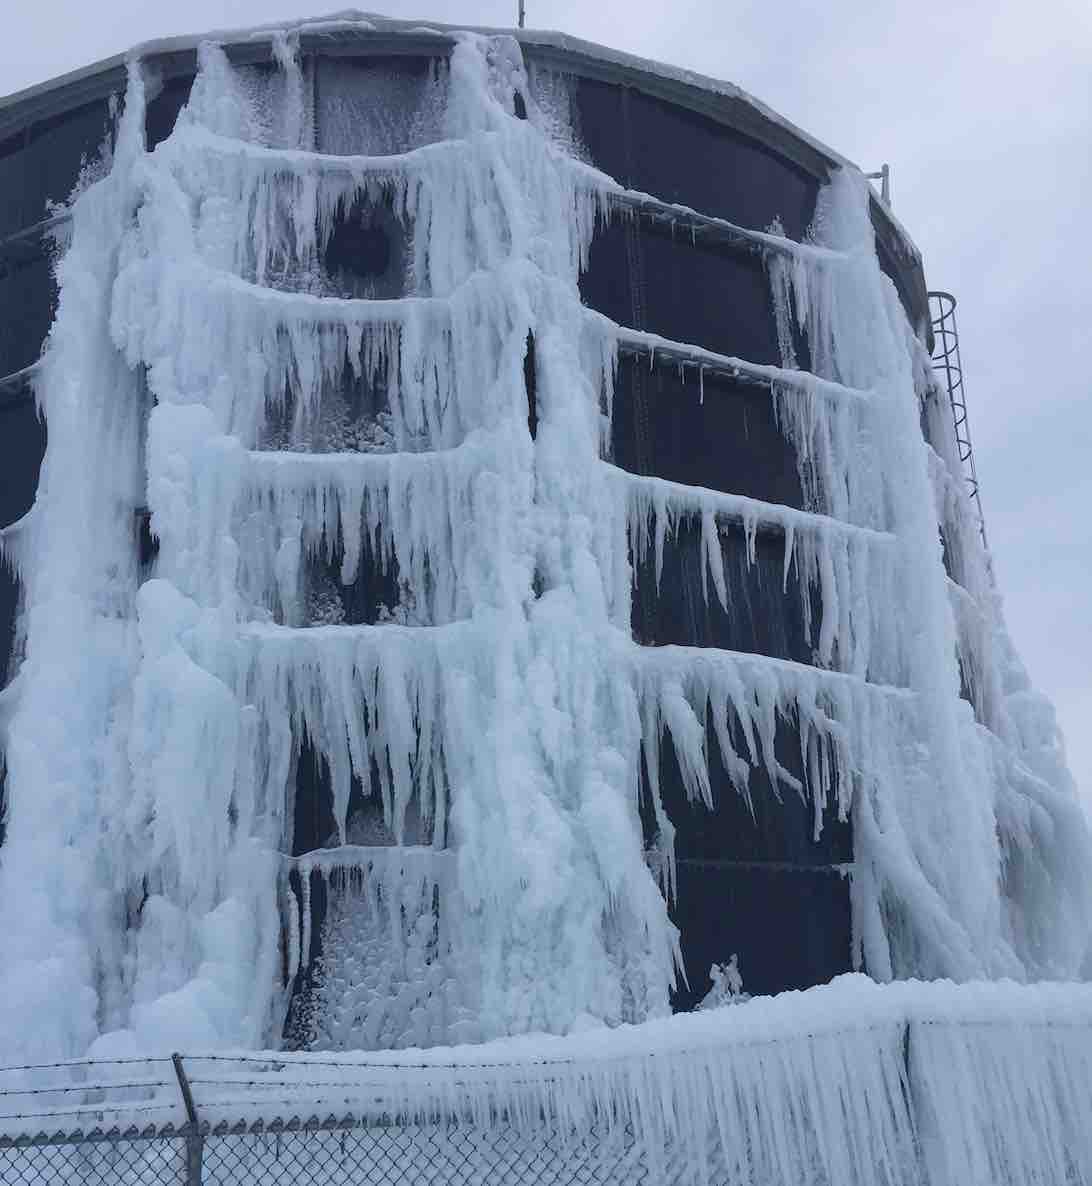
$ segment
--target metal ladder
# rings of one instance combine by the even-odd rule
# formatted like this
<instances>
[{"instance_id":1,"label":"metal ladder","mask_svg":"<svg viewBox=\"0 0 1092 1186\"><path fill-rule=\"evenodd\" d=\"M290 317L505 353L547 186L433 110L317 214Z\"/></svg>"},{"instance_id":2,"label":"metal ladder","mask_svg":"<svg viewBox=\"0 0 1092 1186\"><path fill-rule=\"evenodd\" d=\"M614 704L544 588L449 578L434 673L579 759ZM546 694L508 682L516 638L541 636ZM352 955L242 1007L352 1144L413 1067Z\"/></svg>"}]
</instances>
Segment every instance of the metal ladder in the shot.
<instances>
[{"instance_id":1,"label":"metal ladder","mask_svg":"<svg viewBox=\"0 0 1092 1186\"><path fill-rule=\"evenodd\" d=\"M934 336L933 369L942 378L949 397L957 445L968 488L968 493L977 511L983 545L987 544L984 518L979 491L979 484L971 440L955 311L957 302L955 296L945 291L929 291L928 296L932 328Z\"/></svg>"}]
</instances>

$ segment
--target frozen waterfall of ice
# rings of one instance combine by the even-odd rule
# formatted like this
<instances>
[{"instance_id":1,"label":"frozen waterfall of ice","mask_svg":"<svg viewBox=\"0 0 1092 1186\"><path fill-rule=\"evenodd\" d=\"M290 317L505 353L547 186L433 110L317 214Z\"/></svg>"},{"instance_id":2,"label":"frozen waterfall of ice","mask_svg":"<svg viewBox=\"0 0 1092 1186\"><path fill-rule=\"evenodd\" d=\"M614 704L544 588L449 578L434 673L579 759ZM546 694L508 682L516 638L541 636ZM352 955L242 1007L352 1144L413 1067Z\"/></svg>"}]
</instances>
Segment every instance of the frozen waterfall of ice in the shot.
<instances>
[{"instance_id":1,"label":"frozen waterfall of ice","mask_svg":"<svg viewBox=\"0 0 1092 1186\"><path fill-rule=\"evenodd\" d=\"M287 1007L281 965L297 969L309 950L294 914L281 941L294 776L305 736L329 765L337 832L324 852L353 848L349 811L356 785L370 787L388 839L420 854L411 876L372 856L356 872L366 920L327 919L399 948L385 984L406 984L443 948L434 999L375 1025L374 1044L422 1044L653 1018L666 1012L678 941L642 835L637 799L642 746L651 772L666 729L692 795L708 801L706 710L739 791L756 762L789 788L854 820L853 903L858 956L873 976L1071 978L1088 947L1092 859L1049 706L1031 690L1008 642L926 356L876 258L864 179L845 168L823 190L811 243L778 242L767 263L785 356L770 378L779 424L796 449L809 506L804 511L627 474L606 459L619 328L581 306L577 282L593 234L620 187L570 156L571 135L537 103L515 40L466 34L428 83L427 134L402 152L315 153L315 118L293 37L278 36L273 74L233 67L216 44L203 45L192 95L172 135L149 153L144 142L145 77L133 62L111 170L74 200L72 242L59 266L60 302L37 384L50 435L36 506L8 554L25 586L25 658L3 705L9 800L8 838L0 854L0 1055L3 1061L276 1043ZM706 597L728 598L719 531L728 523L783 532L785 570L822 594L819 621L807 621L817 666L684 647L638 648L629 631L634 561L663 545L686 515L701 520ZM405 294L337 296L323 288L318 262L340 214L381 203L408 231ZM316 620L305 573L318 556L354 580L364 544L400 582L402 601L372 625ZM331 405L361 388L384 395L384 417L348 448ZM381 901L427 902L443 881L442 940L383 917ZM779 715L798 719L807 786L778 764L772 741ZM139 570L135 511L146 506L160 547L153 574ZM967 565L958 585L944 575L937 522ZM818 380L796 369L791 322L806 334ZM530 434L524 367L534 338L537 432ZM957 652L976 683L979 718L960 694ZM653 780L651 808L668 848L672 831ZM920 400L934 406L932 450L919 430Z\"/></svg>"}]
</instances>

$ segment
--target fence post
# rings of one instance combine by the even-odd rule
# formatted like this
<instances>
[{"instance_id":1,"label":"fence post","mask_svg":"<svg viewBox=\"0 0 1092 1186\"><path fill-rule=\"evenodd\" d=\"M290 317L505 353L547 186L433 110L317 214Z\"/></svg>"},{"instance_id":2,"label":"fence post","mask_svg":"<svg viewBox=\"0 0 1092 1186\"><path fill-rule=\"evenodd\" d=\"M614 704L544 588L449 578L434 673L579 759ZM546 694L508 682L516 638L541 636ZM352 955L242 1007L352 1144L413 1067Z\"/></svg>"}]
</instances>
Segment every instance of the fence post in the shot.
<instances>
[{"instance_id":1,"label":"fence post","mask_svg":"<svg viewBox=\"0 0 1092 1186\"><path fill-rule=\"evenodd\" d=\"M200 1131L198 1118L190 1084L183 1065L182 1056L176 1052L171 1057L187 1117L186 1134L186 1186L201 1186L203 1178L202 1171L204 1138Z\"/></svg>"}]
</instances>

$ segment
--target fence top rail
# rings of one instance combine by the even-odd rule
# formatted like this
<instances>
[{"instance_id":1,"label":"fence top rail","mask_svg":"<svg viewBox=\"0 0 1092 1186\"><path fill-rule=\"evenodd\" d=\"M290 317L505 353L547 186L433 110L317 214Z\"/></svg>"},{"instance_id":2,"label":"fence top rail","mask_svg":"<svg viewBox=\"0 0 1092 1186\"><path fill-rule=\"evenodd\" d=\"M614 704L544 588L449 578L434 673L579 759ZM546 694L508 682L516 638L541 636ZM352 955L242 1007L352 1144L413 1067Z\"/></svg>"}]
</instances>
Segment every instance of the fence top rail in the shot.
<instances>
[{"instance_id":1,"label":"fence top rail","mask_svg":"<svg viewBox=\"0 0 1092 1186\"><path fill-rule=\"evenodd\" d=\"M1092 1053L1092 985L996 982L967 984L905 982L881 986L857 974L817 988L634 1025L592 1029L567 1036L534 1034L460 1047L332 1054L226 1051L178 1056L193 1100L190 1110L164 1059L86 1060L26 1067L0 1067L0 1141L80 1139L93 1132L157 1131L166 1136L196 1126L202 1131L260 1132L290 1126L307 1130L404 1123L489 1123L500 1115L540 1119L544 1112L590 1118L609 1093L683 1078L704 1066L706 1074L735 1076L770 1059L827 1058L831 1051L862 1043L886 1058L895 1057L913 1026L934 1034L938 1026L978 1035L993 1028L1011 1043L1087 1042ZM145 1076L134 1070L134 1062L156 1070Z\"/></svg>"}]
</instances>

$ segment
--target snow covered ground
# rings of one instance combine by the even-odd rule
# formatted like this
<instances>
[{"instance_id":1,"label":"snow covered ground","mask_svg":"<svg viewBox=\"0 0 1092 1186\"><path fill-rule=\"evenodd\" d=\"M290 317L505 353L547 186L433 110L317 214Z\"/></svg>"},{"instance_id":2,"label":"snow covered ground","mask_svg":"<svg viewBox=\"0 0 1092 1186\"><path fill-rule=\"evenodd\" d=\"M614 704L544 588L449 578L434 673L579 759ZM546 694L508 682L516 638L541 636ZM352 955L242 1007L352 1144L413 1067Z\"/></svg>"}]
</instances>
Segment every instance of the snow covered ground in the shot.
<instances>
[{"instance_id":1,"label":"snow covered ground","mask_svg":"<svg viewBox=\"0 0 1092 1186\"><path fill-rule=\"evenodd\" d=\"M445 1182L490 1182L503 1164L512 1181L532 1181L546 1150L552 1170L599 1174L594 1180L702 1183L974 1184L1072 1183L1092 1181L1092 987L911 981L884 985L851 974L822 987L629 1026L590 1028L566 1037L537 1034L468 1046L362 1054L219 1053L184 1057L199 1122L207 1128L206 1165L218 1162L217 1131L258 1132L289 1122L384 1128L369 1172L394 1182L397 1173ZM0 1138L22 1132L69 1133L137 1124L181 1127L187 1118L169 1063L85 1063L27 1073L0 1069ZM277 1174L303 1173L299 1181L338 1180L334 1154L346 1155L337 1132L309 1137L304 1156L287 1133ZM236 1181L269 1162L275 1137L243 1139ZM143 1161L158 1164L155 1149Z\"/></svg>"}]
</instances>

